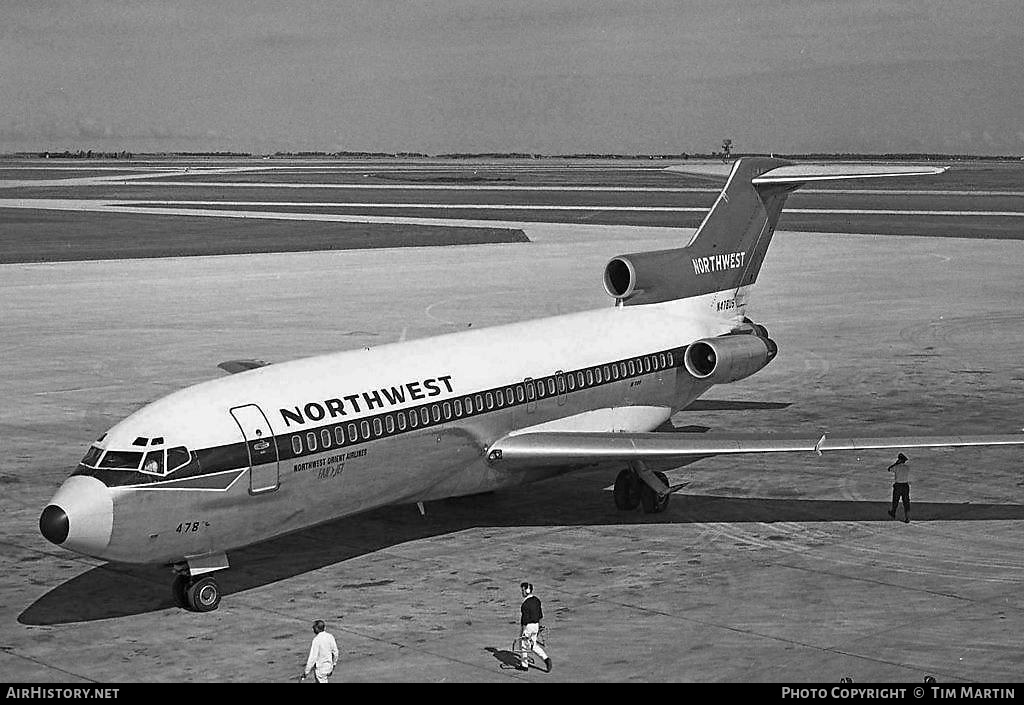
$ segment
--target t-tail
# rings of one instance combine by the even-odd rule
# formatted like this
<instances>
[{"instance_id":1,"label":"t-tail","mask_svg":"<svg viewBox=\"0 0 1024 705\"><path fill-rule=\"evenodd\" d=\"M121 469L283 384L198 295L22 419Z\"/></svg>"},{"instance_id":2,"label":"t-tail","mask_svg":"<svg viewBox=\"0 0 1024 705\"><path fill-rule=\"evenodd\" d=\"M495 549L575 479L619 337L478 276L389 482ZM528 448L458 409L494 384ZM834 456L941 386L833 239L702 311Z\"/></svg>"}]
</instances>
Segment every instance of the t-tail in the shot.
<instances>
[{"instance_id":1,"label":"t-tail","mask_svg":"<svg viewBox=\"0 0 1024 705\"><path fill-rule=\"evenodd\" d=\"M818 181L938 174L946 167L888 166L845 164L799 164L780 159L763 157L743 157L732 165L723 189L689 243L679 248L623 255L613 258L605 268L605 289L623 305L658 303L722 292L734 297L755 283L787 197L800 186ZM666 170L706 176L722 176L725 165L672 166Z\"/></svg>"}]
</instances>

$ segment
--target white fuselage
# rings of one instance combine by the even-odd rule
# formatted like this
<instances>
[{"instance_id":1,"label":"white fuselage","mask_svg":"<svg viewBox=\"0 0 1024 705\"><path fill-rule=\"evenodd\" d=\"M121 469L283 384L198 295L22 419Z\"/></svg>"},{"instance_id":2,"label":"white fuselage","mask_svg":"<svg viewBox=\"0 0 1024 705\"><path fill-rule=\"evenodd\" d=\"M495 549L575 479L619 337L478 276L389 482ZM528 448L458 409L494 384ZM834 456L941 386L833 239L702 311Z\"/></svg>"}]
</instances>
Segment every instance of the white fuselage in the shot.
<instances>
[{"instance_id":1,"label":"white fuselage","mask_svg":"<svg viewBox=\"0 0 1024 705\"><path fill-rule=\"evenodd\" d=\"M651 431L711 386L685 373L679 351L694 340L726 334L742 320L746 291L730 291L660 304L615 307L274 364L192 386L149 404L114 426L96 446L103 450L148 451L151 443L188 449L193 465L165 476L130 473L146 481L98 485L89 475L102 475L82 465L53 499L67 511L71 527L65 547L109 560L168 563L223 552L326 521L388 504L416 502L494 490L548 477L563 470L507 470L487 464L486 451L495 440L526 430ZM721 314L723 297L735 301Z\"/></svg>"}]
</instances>

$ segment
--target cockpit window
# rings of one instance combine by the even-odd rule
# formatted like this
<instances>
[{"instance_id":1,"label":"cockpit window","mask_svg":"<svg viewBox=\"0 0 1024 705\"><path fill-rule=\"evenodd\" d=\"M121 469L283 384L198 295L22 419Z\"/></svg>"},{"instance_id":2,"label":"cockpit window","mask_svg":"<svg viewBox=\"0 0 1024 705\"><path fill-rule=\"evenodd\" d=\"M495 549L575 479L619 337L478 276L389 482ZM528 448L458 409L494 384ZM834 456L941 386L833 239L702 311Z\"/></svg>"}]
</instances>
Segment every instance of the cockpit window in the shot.
<instances>
[{"instance_id":1,"label":"cockpit window","mask_svg":"<svg viewBox=\"0 0 1024 705\"><path fill-rule=\"evenodd\" d=\"M103 452L101 448L92 445L80 463L90 467L96 467L98 463L99 459Z\"/></svg>"},{"instance_id":2,"label":"cockpit window","mask_svg":"<svg viewBox=\"0 0 1024 705\"><path fill-rule=\"evenodd\" d=\"M151 474L164 475L164 450L159 450L147 453L142 466L142 471Z\"/></svg>"},{"instance_id":3,"label":"cockpit window","mask_svg":"<svg viewBox=\"0 0 1024 705\"><path fill-rule=\"evenodd\" d=\"M184 447L179 447L167 449L167 464L168 472L172 472L189 463L190 459L190 452Z\"/></svg>"},{"instance_id":4,"label":"cockpit window","mask_svg":"<svg viewBox=\"0 0 1024 705\"><path fill-rule=\"evenodd\" d=\"M99 467L110 469L126 469L137 470L142 460L142 452L122 451L108 451L103 458Z\"/></svg>"}]
</instances>

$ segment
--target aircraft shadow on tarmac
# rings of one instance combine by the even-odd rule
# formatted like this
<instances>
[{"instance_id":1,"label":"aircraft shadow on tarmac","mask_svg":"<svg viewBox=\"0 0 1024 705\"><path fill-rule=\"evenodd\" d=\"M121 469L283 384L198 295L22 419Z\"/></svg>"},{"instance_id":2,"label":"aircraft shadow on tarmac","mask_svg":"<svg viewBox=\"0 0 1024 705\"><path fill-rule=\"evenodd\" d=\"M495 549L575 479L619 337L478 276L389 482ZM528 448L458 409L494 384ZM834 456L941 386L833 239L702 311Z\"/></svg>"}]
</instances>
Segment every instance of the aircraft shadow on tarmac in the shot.
<instances>
[{"instance_id":1,"label":"aircraft shadow on tarmac","mask_svg":"<svg viewBox=\"0 0 1024 705\"><path fill-rule=\"evenodd\" d=\"M405 543L454 534L469 529L574 526L607 526L641 524L668 525L716 522L793 522L888 521L889 498L881 487L879 501L760 498L676 493L666 511L657 515L615 510L610 494L602 490L614 480L614 470L576 471L540 483L489 494L426 503L426 516L421 516L414 505L392 506L341 519L228 553L232 567L217 576L225 597L287 579ZM136 615L174 607L170 589L172 574L166 566L107 563L77 576L51 590L22 612L17 621L29 625L48 625L90 621ZM913 522L941 520L971 521L1024 519L1024 504L913 503ZM676 427L676 432L704 432L705 426Z\"/></svg>"},{"instance_id":2,"label":"aircraft shadow on tarmac","mask_svg":"<svg viewBox=\"0 0 1024 705\"><path fill-rule=\"evenodd\" d=\"M533 486L493 494L427 503L427 516L421 517L414 506L389 507L332 522L229 553L232 567L218 576L225 597L286 579L401 544L477 528L529 526L580 526L722 522L794 522L887 521L888 501L774 499L676 494L665 513L652 515L614 510L609 493L600 490L611 480L604 472L581 483L580 476L557 478ZM108 563L90 570L54 588L26 609L17 620L24 625L51 625L122 617L174 607L170 592L171 572L164 566ZM941 520L971 521L1024 519L1024 505L929 503L913 503L913 522ZM538 501L536 487L543 487L549 494Z\"/></svg>"}]
</instances>

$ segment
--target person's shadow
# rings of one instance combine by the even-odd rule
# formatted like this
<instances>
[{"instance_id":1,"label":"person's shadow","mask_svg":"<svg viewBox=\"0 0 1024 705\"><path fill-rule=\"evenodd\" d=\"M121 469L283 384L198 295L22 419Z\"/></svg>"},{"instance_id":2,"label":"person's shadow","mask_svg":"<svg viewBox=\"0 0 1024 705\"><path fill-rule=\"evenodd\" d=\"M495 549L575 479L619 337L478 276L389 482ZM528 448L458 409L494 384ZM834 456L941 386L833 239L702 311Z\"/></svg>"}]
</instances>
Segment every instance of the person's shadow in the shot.
<instances>
[{"instance_id":1,"label":"person's shadow","mask_svg":"<svg viewBox=\"0 0 1024 705\"><path fill-rule=\"evenodd\" d=\"M509 669L515 669L519 666L520 662L519 656L510 650L504 649L500 649L493 647L486 647L485 650L491 653L494 658L499 662L499 667L504 670Z\"/></svg>"}]
</instances>

